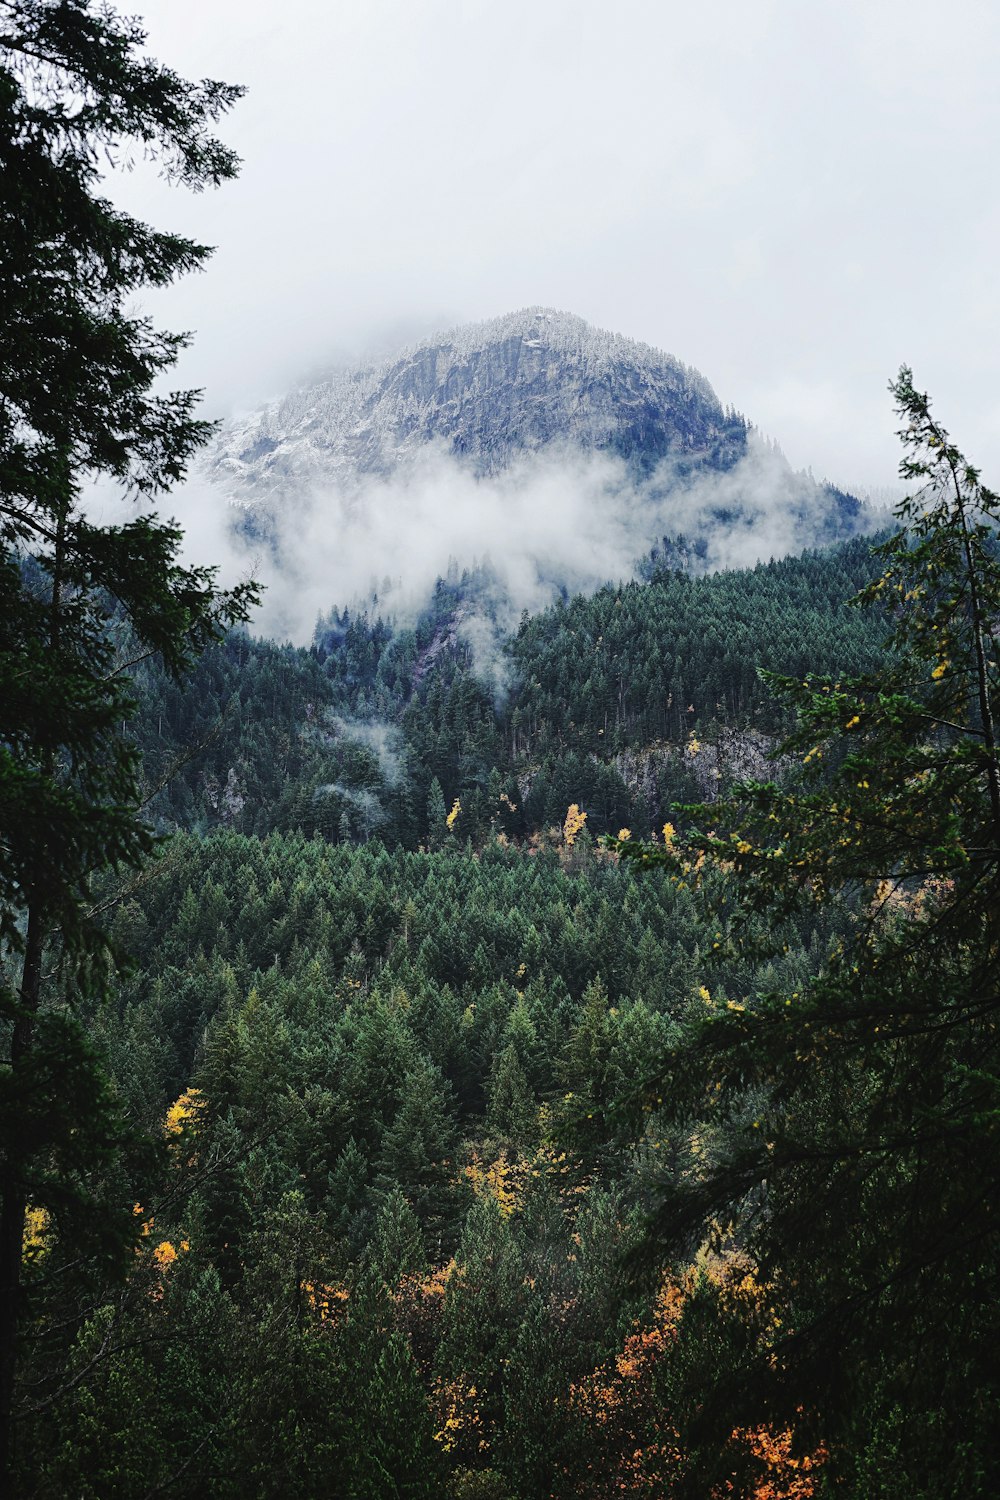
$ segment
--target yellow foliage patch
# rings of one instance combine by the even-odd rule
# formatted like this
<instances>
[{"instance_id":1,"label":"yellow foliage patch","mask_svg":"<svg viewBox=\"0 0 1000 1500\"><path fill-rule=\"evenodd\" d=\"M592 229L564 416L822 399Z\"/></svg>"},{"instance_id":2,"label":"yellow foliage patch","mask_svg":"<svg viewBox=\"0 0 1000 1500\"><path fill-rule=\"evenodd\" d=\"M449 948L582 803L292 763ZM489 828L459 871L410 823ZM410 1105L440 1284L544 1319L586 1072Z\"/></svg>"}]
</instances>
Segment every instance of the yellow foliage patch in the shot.
<instances>
[{"instance_id":1,"label":"yellow foliage patch","mask_svg":"<svg viewBox=\"0 0 1000 1500\"><path fill-rule=\"evenodd\" d=\"M37 1259L47 1251L47 1237L50 1221L47 1211L43 1208L29 1205L26 1211L24 1233L22 1247L22 1259L32 1258Z\"/></svg>"},{"instance_id":2,"label":"yellow foliage patch","mask_svg":"<svg viewBox=\"0 0 1000 1500\"><path fill-rule=\"evenodd\" d=\"M567 847L572 847L576 838L582 830L587 820L587 814L576 803L569 805L563 827L563 837Z\"/></svg>"},{"instance_id":3,"label":"yellow foliage patch","mask_svg":"<svg viewBox=\"0 0 1000 1500\"><path fill-rule=\"evenodd\" d=\"M510 1162L504 1150L493 1163L484 1163L477 1152L473 1152L471 1161L464 1168L465 1175L477 1197L492 1196L505 1216L511 1216L520 1205L527 1164L521 1160L515 1163Z\"/></svg>"},{"instance_id":4,"label":"yellow foliage patch","mask_svg":"<svg viewBox=\"0 0 1000 1500\"><path fill-rule=\"evenodd\" d=\"M170 1106L165 1117L163 1127L165 1135L172 1137L179 1137L188 1126L199 1120L205 1101L202 1091L196 1088L189 1088Z\"/></svg>"}]
</instances>

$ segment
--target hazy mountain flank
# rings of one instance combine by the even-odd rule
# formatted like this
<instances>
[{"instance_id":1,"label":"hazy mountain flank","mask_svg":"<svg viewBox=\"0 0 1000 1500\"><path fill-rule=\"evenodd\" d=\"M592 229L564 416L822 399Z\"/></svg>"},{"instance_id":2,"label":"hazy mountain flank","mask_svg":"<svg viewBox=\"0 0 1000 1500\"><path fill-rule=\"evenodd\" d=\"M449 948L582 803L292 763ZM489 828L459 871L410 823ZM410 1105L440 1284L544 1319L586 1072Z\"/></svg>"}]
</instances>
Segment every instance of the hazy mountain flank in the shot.
<instances>
[{"instance_id":1,"label":"hazy mountain flank","mask_svg":"<svg viewBox=\"0 0 1000 1500\"><path fill-rule=\"evenodd\" d=\"M593 590L609 579L635 576L651 553L695 572L744 565L849 536L867 524L857 500L792 469L777 447L763 439L741 414L723 407L705 377L664 352L591 326L575 315L537 307L453 330L376 365L355 368L300 389L227 425L200 472L236 512L237 545L250 544L275 565L265 628L304 639L320 611L369 599L377 587L382 607L397 612L421 605L451 562L465 568L488 559L511 610L539 608L558 594Z\"/></svg>"}]
</instances>

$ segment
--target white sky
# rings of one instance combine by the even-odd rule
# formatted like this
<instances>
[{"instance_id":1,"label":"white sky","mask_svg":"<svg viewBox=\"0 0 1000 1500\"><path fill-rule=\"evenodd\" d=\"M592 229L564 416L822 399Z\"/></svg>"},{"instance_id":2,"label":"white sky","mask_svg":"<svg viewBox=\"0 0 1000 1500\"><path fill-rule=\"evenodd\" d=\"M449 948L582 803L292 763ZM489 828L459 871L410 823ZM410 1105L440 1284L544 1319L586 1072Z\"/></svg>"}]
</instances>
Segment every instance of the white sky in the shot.
<instances>
[{"instance_id":1,"label":"white sky","mask_svg":"<svg viewBox=\"0 0 1000 1500\"><path fill-rule=\"evenodd\" d=\"M147 21L151 53L186 74L245 82L250 92L219 131L246 159L239 182L194 198L135 171L117 197L133 211L219 247L205 275L188 279L150 304L160 322L198 333L181 369L184 382L205 386L213 414L255 404L346 355L391 349L427 331L541 302L656 345L700 369L721 396L779 441L793 463L849 486L893 484L898 453L886 383L905 360L968 456L1000 487L1000 4L991 0L422 0L131 0Z\"/></svg>"}]
</instances>

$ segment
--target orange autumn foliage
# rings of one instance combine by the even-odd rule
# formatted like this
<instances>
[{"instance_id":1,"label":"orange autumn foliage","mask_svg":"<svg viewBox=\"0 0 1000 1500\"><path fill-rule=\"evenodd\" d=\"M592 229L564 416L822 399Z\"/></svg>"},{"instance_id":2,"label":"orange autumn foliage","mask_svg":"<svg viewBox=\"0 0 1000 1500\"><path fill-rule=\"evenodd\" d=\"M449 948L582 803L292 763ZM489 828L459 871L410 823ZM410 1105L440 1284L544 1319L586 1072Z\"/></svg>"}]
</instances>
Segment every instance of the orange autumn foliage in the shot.
<instances>
[{"instance_id":1,"label":"orange autumn foliage","mask_svg":"<svg viewBox=\"0 0 1000 1500\"><path fill-rule=\"evenodd\" d=\"M599 1438L594 1449L606 1455L606 1465L590 1476L597 1488L586 1487L584 1494L612 1494L655 1497L668 1492L682 1472L683 1456L679 1443L679 1435L659 1406L652 1384L653 1369L676 1342L678 1324L686 1294L686 1287L665 1277L657 1295L650 1323L626 1336L621 1353L580 1382L569 1387L569 1405Z\"/></svg>"},{"instance_id":2,"label":"orange autumn foliage","mask_svg":"<svg viewBox=\"0 0 1000 1500\"><path fill-rule=\"evenodd\" d=\"M820 1444L813 1452L797 1456L793 1454L794 1435L791 1429L775 1430L767 1425L755 1428L733 1429L732 1441L749 1449L752 1456L762 1464L764 1471L749 1494L748 1500L812 1500L816 1493L817 1474L828 1456L824 1445ZM730 1481L724 1487L713 1491L712 1500L735 1495L736 1490Z\"/></svg>"},{"instance_id":3,"label":"orange autumn foliage","mask_svg":"<svg viewBox=\"0 0 1000 1500\"><path fill-rule=\"evenodd\" d=\"M652 1499L671 1493L684 1476L688 1463L680 1434L663 1407L656 1380L660 1363L669 1359L679 1339L684 1307L696 1284L698 1275L693 1268L683 1278L664 1278L649 1320L626 1336L620 1353L569 1390L569 1404L593 1434L595 1454L601 1454L577 1493L595 1499L608 1493ZM750 1458L751 1488L731 1480L711 1492L710 1500L811 1500L816 1493L817 1475L828 1455L822 1443L807 1454L796 1454L794 1430L762 1427L732 1429L731 1440L735 1468L744 1473ZM777 1325L771 1318L766 1286L736 1257L704 1265L701 1272L717 1287L724 1303L762 1314L768 1337Z\"/></svg>"},{"instance_id":4,"label":"orange autumn foliage","mask_svg":"<svg viewBox=\"0 0 1000 1500\"><path fill-rule=\"evenodd\" d=\"M301 1283L301 1291L307 1305L317 1316L320 1322L328 1322L335 1321L344 1309L348 1299L348 1291L344 1287L306 1281Z\"/></svg>"},{"instance_id":5,"label":"orange autumn foliage","mask_svg":"<svg viewBox=\"0 0 1000 1500\"><path fill-rule=\"evenodd\" d=\"M430 1381L439 1337L439 1326L448 1282L457 1269L454 1259L426 1274L415 1273L404 1275L390 1294L393 1310L393 1327L407 1338L415 1363L422 1377Z\"/></svg>"}]
</instances>

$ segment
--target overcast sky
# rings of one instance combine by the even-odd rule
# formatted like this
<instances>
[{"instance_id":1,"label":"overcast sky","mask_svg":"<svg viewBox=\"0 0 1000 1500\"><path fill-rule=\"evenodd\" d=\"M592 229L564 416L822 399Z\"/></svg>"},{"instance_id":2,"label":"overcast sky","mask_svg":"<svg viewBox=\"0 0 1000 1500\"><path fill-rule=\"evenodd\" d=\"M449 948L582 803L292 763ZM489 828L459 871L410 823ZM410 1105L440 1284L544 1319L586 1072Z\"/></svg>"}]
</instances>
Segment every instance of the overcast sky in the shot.
<instances>
[{"instance_id":1,"label":"overcast sky","mask_svg":"<svg viewBox=\"0 0 1000 1500\"><path fill-rule=\"evenodd\" d=\"M781 444L793 463L850 486L892 484L898 453L886 383L905 360L957 440L1000 488L1000 5L991 0L474 0L131 0L147 22L152 53L184 73L243 82L250 90L220 131L245 159L240 181L199 197L165 187L139 168L117 196L136 212L218 246L208 271L159 296L151 308L163 324L197 331L182 368L185 382L205 386L213 414L254 405L347 355L391 349L435 329L540 302L661 347L702 371L719 393Z\"/></svg>"}]
</instances>

